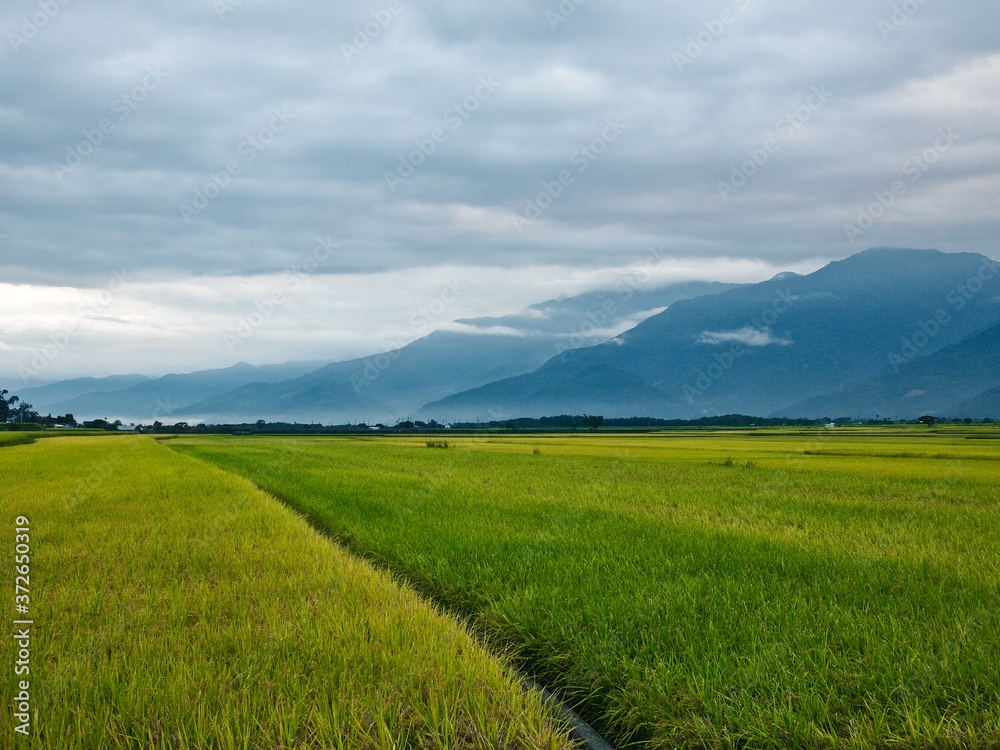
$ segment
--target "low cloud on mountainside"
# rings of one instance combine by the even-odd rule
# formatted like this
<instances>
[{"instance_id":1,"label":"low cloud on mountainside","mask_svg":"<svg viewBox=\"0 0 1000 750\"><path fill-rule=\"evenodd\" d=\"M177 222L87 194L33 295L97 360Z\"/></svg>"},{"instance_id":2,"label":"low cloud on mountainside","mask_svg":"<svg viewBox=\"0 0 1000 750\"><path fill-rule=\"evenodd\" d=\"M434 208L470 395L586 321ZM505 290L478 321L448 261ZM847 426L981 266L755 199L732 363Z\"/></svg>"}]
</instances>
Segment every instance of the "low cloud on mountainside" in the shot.
<instances>
[{"instance_id":1,"label":"low cloud on mountainside","mask_svg":"<svg viewBox=\"0 0 1000 750\"><path fill-rule=\"evenodd\" d=\"M775 338L770 329L758 329L749 326L736 331L726 332L703 332L697 343L716 344L732 342L754 347L760 347L773 345L788 346L793 343L789 338Z\"/></svg>"}]
</instances>

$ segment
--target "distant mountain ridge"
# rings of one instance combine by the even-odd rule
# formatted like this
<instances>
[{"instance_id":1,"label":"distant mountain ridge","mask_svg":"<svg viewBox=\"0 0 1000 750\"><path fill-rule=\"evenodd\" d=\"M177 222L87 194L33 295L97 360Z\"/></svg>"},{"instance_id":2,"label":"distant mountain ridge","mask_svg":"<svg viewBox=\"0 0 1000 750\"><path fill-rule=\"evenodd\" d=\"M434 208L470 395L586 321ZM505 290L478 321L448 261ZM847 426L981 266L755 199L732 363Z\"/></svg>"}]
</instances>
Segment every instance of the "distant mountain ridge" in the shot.
<instances>
[{"instance_id":1,"label":"distant mountain ridge","mask_svg":"<svg viewBox=\"0 0 1000 750\"><path fill-rule=\"evenodd\" d=\"M534 370L558 352L603 341L657 310L687 298L726 291L736 285L710 282L688 282L645 291L628 285L540 303L514 315L458 320L450 330L436 331L401 348L376 355L332 364L290 381L268 385L254 384L196 403L177 413L191 420L235 421L252 417L284 421L367 422L391 421L411 415L424 404L481 385Z\"/></svg>"},{"instance_id":2,"label":"distant mountain ridge","mask_svg":"<svg viewBox=\"0 0 1000 750\"><path fill-rule=\"evenodd\" d=\"M28 399L38 411L56 414L71 413L78 419L106 418L150 422L170 416L176 409L211 395L220 394L250 382L265 381L275 382L288 379L315 369L321 362L293 362L276 365L255 366L241 362L231 367L184 374L171 374L155 379L144 379L120 390L102 390L79 393L65 400L48 400L44 398ZM53 386L44 386L54 393L60 392Z\"/></svg>"},{"instance_id":3,"label":"distant mountain ridge","mask_svg":"<svg viewBox=\"0 0 1000 750\"><path fill-rule=\"evenodd\" d=\"M103 378L83 377L44 385L25 388L13 392L13 394L45 411L51 411L51 406L90 393L105 393L123 390L148 380L145 375L134 374L130 375L116 375Z\"/></svg>"},{"instance_id":4,"label":"distant mountain ridge","mask_svg":"<svg viewBox=\"0 0 1000 750\"><path fill-rule=\"evenodd\" d=\"M543 302L507 316L456 321L449 330L436 331L395 350L344 362L304 362L255 367L243 362L229 368L147 379L142 376L66 381L32 390L30 401L41 412L71 413L79 419L106 418L149 423L154 420L231 422L252 421L262 418L278 421L326 422L389 421L410 415L427 402L497 380L531 371L565 349L598 343L678 300L726 291L736 285L713 282L687 282L644 290L627 280L614 288Z\"/></svg>"},{"instance_id":5,"label":"distant mountain ridge","mask_svg":"<svg viewBox=\"0 0 1000 750\"><path fill-rule=\"evenodd\" d=\"M1000 263L978 254L875 247L805 275L783 273L758 284L679 283L652 290L628 285L540 303L510 315L463 319L397 349L345 362L297 362L259 367L239 363L233 367L151 379L138 375L75 379L17 392L43 413L71 413L79 419L104 417L135 421L243 422L261 420L311 423L390 422L400 418L463 422L569 414L686 419L737 413L777 417L875 417L912 419L922 415L1000 418Z\"/></svg>"},{"instance_id":6,"label":"distant mountain ridge","mask_svg":"<svg viewBox=\"0 0 1000 750\"><path fill-rule=\"evenodd\" d=\"M868 250L807 275L782 274L766 282L679 302L608 343L563 353L534 372L498 382L427 405L419 415L444 420L496 419L498 415L531 417L562 413L599 413L613 417L646 416L689 419L712 414L743 413L809 416L795 412L821 396L842 392L973 336L1000 322L1000 265L982 255L886 248ZM934 403L959 403L961 394L943 378ZM999 384L986 373L968 388L986 389ZM914 412L897 400L898 414L881 413L902 418ZM853 407L864 413L878 405L861 400Z\"/></svg>"},{"instance_id":7,"label":"distant mountain ridge","mask_svg":"<svg viewBox=\"0 0 1000 750\"><path fill-rule=\"evenodd\" d=\"M890 352L890 370L847 390L810 399L782 409L787 413L809 417L848 415L880 416L887 415L910 419L925 415L984 418L997 415L996 406L989 403L990 393L999 390L991 386L1000 383L1000 324L925 356L918 356L916 347L900 342L900 349L913 357L904 361L902 352Z\"/></svg>"},{"instance_id":8,"label":"distant mountain ridge","mask_svg":"<svg viewBox=\"0 0 1000 750\"><path fill-rule=\"evenodd\" d=\"M976 415L978 419L985 416L995 420L1000 420L1000 386L985 391L952 407L950 413L961 416Z\"/></svg>"}]
</instances>

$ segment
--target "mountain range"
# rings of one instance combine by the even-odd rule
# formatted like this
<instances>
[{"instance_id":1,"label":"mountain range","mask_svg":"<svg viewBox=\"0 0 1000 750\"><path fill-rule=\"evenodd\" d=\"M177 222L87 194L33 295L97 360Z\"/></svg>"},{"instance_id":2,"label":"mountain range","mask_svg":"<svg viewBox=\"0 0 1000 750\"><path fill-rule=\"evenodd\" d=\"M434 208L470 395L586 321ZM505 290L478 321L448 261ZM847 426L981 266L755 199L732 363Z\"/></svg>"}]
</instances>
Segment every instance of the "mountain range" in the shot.
<instances>
[{"instance_id":1,"label":"mountain range","mask_svg":"<svg viewBox=\"0 0 1000 750\"><path fill-rule=\"evenodd\" d=\"M679 300L720 293L735 287L731 284L696 281L645 290L627 281L612 288L540 303L510 315L453 321L448 330L438 330L396 349L367 357L334 363L300 362L261 367L240 363L230 368L150 379L128 376L139 381L115 390L115 378L75 380L22 390L18 394L43 413L71 413L79 419L106 418L128 422L177 421L220 423L264 420L335 423L391 421L411 415L426 403L503 378L532 371L564 349L597 344Z\"/></svg>"},{"instance_id":2,"label":"mountain range","mask_svg":"<svg viewBox=\"0 0 1000 750\"><path fill-rule=\"evenodd\" d=\"M979 254L881 248L868 250L805 275L784 273L762 283L741 285L695 282L641 290L630 284L539 304L512 315L461 320L393 351L343 362L304 362L258 367L241 363L231 368L147 380L139 375L67 381L17 392L43 412L71 412L79 418L107 417L149 422L153 419L216 422L276 421L389 423L407 417L444 422L587 413L616 417L692 418L727 413L816 418L849 416L912 419L923 414L1000 418L1000 264Z\"/></svg>"},{"instance_id":3,"label":"mountain range","mask_svg":"<svg viewBox=\"0 0 1000 750\"><path fill-rule=\"evenodd\" d=\"M727 413L807 417L851 415L914 418L929 412L945 415L1000 384L996 367L1000 360L995 328L1000 322L1000 264L978 254L946 254L931 250L873 249L828 265L809 275L782 274L766 282L736 288L718 295L681 301L604 344L562 353L534 372L496 382L427 405L419 414L462 421L487 415L518 416L584 412L615 416L643 415L688 418Z\"/></svg>"},{"instance_id":4,"label":"mountain range","mask_svg":"<svg viewBox=\"0 0 1000 750\"><path fill-rule=\"evenodd\" d=\"M82 420L107 417L150 422L170 416L178 409L197 400L224 393L248 383L283 381L317 369L321 362L297 362L278 365L256 366L241 362L231 367L184 374L169 374L154 380L141 375L113 376L101 379L83 378L19 390L16 394L43 413L72 414Z\"/></svg>"}]
</instances>

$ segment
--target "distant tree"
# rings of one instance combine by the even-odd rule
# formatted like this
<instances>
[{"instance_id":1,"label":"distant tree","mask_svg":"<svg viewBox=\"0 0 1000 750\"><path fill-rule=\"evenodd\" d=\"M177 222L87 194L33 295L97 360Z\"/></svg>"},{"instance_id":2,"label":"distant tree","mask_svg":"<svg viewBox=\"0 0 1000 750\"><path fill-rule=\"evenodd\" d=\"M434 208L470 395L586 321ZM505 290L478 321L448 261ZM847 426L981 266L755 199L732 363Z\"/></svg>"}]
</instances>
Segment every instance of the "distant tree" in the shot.
<instances>
[{"instance_id":1,"label":"distant tree","mask_svg":"<svg viewBox=\"0 0 1000 750\"><path fill-rule=\"evenodd\" d=\"M156 432L160 430L163 426L163 424L158 420L153 422L152 427L153 431Z\"/></svg>"},{"instance_id":2,"label":"distant tree","mask_svg":"<svg viewBox=\"0 0 1000 750\"><path fill-rule=\"evenodd\" d=\"M973 420L970 418L966 418L962 421L967 425L972 424Z\"/></svg>"},{"instance_id":3,"label":"distant tree","mask_svg":"<svg viewBox=\"0 0 1000 750\"><path fill-rule=\"evenodd\" d=\"M24 401L20 401L16 407L11 409L10 414L9 421L22 423L29 422L38 422L41 418L38 412L28 403ZM8 405L13 405L20 400L16 396L8 401Z\"/></svg>"},{"instance_id":4,"label":"distant tree","mask_svg":"<svg viewBox=\"0 0 1000 750\"><path fill-rule=\"evenodd\" d=\"M70 427L77 427L77 421L71 413L68 414L61 416L56 417L54 421L56 425L57 424L64 425Z\"/></svg>"},{"instance_id":5,"label":"distant tree","mask_svg":"<svg viewBox=\"0 0 1000 750\"><path fill-rule=\"evenodd\" d=\"M31 404L20 400L19 396L6 397L8 390L0 390L0 423L7 422L36 422L40 419L40 415L33 408Z\"/></svg>"},{"instance_id":6,"label":"distant tree","mask_svg":"<svg viewBox=\"0 0 1000 750\"><path fill-rule=\"evenodd\" d=\"M991 418L987 417L982 420L984 424L990 424L994 421Z\"/></svg>"},{"instance_id":7,"label":"distant tree","mask_svg":"<svg viewBox=\"0 0 1000 750\"><path fill-rule=\"evenodd\" d=\"M513 421L512 420L508 420L504 425L507 430L511 430L511 431L515 429L515 425Z\"/></svg>"},{"instance_id":8,"label":"distant tree","mask_svg":"<svg viewBox=\"0 0 1000 750\"><path fill-rule=\"evenodd\" d=\"M919 418L918 422L925 424L929 427L933 425L937 420L936 416L928 415L924 415Z\"/></svg>"},{"instance_id":9,"label":"distant tree","mask_svg":"<svg viewBox=\"0 0 1000 750\"><path fill-rule=\"evenodd\" d=\"M5 398L9 391L3 388L0 392L0 423L8 422L11 414L11 405L18 401L16 396L9 399Z\"/></svg>"},{"instance_id":10,"label":"distant tree","mask_svg":"<svg viewBox=\"0 0 1000 750\"><path fill-rule=\"evenodd\" d=\"M397 427L405 429L414 429L414 424L411 420L408 420L397 423Z\"/></svg>"},{"instance_id":11,"label":"distant tree","mask_svg":"<svg viewBox=\"0 0 1000 750\"><path fill-rule=\"evenodd\" d=\"M263 419L258 419L255 424L258 429L262 429L262 428L266 427L266 421Z\"/></svg>"},{"instance_id":12,"label":"distant tree","mask_svg":"<svg viewBox=\"0 0 1000 750\"><path fill-rule=\"evenodd\" d=\"M585 426L587 426L591 431L595 431L604 423L604 417L599 415L586 415L583 421Z\"/></svg>"}]
</instances>

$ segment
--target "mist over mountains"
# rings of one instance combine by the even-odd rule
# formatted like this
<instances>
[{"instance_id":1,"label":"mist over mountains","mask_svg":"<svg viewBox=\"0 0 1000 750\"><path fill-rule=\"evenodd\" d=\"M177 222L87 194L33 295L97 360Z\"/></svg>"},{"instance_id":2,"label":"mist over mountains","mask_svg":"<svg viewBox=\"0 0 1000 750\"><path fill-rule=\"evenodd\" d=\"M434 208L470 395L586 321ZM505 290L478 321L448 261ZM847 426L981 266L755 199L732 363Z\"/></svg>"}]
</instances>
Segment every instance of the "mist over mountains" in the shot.
<instances>
[{"instance_id":1,"label":"mist over mountains","mask_svg":"<svg viewBox=\"0 0 1000 750\"><path fill-rule=\"evenodd\" d=\"M170 374L154 380L141 375L115 376L100 379L82 378L21 390L16 394L43 412L70 413L84 419L107 417L149 422L171 416L178 409L194 401L221 394L249 383L280 382L314 370L323 363L313 361L261 366L255 366L242 362L228 368L200 371L187 374Z\"/></svg>"},{"instance_id":2,"label":"mist over mountains","mask_svg":"<svg viewBox=\"0 0 1000 750\"><path fill-rule=\"evenodd\" d=\"M679 300L720 293L736 285L713 282L685 282L650 290L640 288L634 279L625 279L613 288L540 303L512 315L454 321L449 330L438 330L396 349L376 355L336 363L298 362L262 367L240 363L230 368L146 379L139 375L98 380L85 378L23 390L22 395L42 412L72 413L79 419L106 418L131 422L174 421L238 422L264 420L336 423L392 421L411 415L426 403L508 377L532 371L565 349L598 344ZM118 383L129 383L129 388L114 388Z\"/></svg>"},{"instance_id":3,"label":"mist over mountains","mask_svg":"<svg viewBox=\"0 0 1000 750\"><path fill-rule=\"evenodd\" d=\"M1000 323L1000 265L977 254L946 254L931 250L873 249L832 264L804 277L785 273L765 282L736 288L715 296L681 301L605 344L563 353L532 373L495 383L427 405L422 413L453 419L477 418L485 412L531 416L543 414L593 412L610 416L649 415L688 418L727 413L812 417L842 414L914 418L932 409L942 414L999 383L992 368L1000 353L989 337L973 338ZM929 361L928 357L963 342L967 346ZM858 394L854 399L843 398L844 392Z\"/></svg>"},{"instance_id":4,"label":"mist over mountains","mask_svg":"<svg viewBox=\"0 0 1000 750\"><path fill-rule=\"evenodd\" d=\"M979 254L884 248L865 251L806 275L782 274L760 284L685 283L649 290L630 285L532 305L516 315L461 320L391 352L327 365L313 361L261 367L241 363L231 368L148 380L138 376L66 381L19 392L41 411L144 422L176 420L235 423L258 420L339 423L360 421L389 423L408 416L448 422L579 413L688 419L727 413L816 418L843 415L911 420L924 414L980 418L1000 415L1000 264Z\"/></svg>"}]
</instances>

